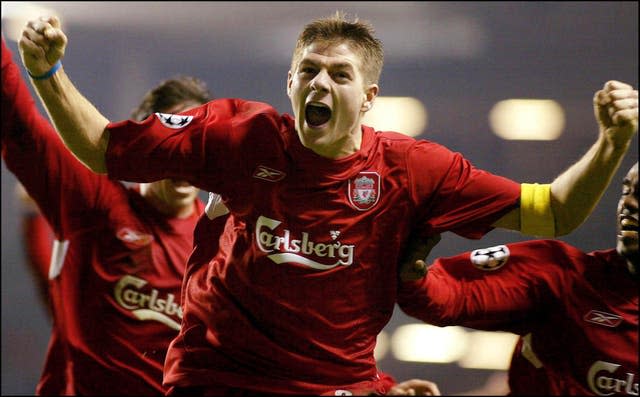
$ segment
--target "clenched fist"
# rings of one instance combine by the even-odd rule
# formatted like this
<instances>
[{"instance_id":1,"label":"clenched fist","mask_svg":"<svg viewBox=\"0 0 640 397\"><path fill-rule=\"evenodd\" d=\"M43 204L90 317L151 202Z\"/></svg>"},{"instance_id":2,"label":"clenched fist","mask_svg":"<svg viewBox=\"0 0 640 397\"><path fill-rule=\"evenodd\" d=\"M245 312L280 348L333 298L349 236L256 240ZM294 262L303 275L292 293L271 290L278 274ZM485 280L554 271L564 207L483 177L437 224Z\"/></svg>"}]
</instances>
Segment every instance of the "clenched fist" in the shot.
<instances>
[{"instance_id":1,"label":"clenched fist","mask_svg":"<svg viewBox=\"0 0 640 397\"><path fill-rule=\"evenodd\" d=\"M19 48L23 64L32 76L40 76L48 72L57 62L63 58L67 42L67 37L60 28L60 21L56 16L42 17L28 22L23 30L22 35L19 41Z\"/></svg>"}]
</instances>

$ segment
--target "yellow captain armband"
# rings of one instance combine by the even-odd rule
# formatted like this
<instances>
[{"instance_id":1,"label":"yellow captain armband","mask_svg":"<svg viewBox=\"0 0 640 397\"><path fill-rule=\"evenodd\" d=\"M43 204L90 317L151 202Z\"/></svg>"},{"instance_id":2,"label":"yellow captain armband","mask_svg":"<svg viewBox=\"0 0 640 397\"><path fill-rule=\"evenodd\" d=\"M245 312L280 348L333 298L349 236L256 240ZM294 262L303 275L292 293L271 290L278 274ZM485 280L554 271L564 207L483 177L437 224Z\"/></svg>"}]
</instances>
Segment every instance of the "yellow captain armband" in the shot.
<instances>
[{"instance_id":1,"label":"yellow captain armband","mask_svg":"<svg viewBox=\"0 0 640 397\"><path fill-rule=\"evenodd\" d=\"M520 232L526 235L530 235L540 237L555 237L555 218L551 206L551 184L536 184L521 183L520 211Z\"/></svg>"}]
</instances>

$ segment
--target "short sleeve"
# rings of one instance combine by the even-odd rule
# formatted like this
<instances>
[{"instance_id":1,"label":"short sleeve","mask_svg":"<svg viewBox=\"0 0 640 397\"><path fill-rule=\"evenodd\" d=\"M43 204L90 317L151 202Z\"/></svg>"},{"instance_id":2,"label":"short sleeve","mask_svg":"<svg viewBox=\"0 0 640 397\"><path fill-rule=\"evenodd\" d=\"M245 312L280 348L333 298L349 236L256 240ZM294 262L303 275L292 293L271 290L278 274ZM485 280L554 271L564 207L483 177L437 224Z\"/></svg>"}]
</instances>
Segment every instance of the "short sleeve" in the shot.
<instances>
[{"instance_id":1,"label":"short sleeve","mask_svg":"<svg viewBox=\"0 0 640 397\"><path fill-rule=\"evenodd\" d=\"M411 150L408 157L408 166L416 188L415 193L421 219L427 235L451 231L464 237L478 239L491 230L494 222L519 205L520 191L520 184L508 179L477 168L460 154L437 144L419 141Z\"/></svg>"}]
</instances>

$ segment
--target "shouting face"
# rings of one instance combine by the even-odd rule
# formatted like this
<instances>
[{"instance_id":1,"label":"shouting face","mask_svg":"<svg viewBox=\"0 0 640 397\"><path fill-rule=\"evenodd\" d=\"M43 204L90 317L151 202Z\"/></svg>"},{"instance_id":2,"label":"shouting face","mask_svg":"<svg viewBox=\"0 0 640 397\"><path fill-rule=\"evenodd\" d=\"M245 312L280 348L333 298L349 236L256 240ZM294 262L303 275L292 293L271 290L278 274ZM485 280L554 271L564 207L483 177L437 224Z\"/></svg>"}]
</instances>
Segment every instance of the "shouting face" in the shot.
<instances>
[{"instance_id":1,"label":"shouting face","mask_svg":"<svg viewBox=\"0 0 640 397\"><path fill-rule=\"evenodd\" d=\"M348 42L314 42L303 50L298 65L288 74L287 93L290 98L296 121L296 130L303 145L322 156L335 159L348 156L360 149L361 139L361 120L365 112L369 110L378 91L377 84L366 84L361 69L361 59L350 47Z\"/></svg>"},{"instance_id":2,"label":"shouting face","mask_svg":"<svg viewBox=\"0 0 640 397\"><path fill-rule=\"evenodd\" d=\"M629 171L623 181L621 197L618 203L617 212L617 243L616 248L618 253L627 259L631 272L638 278L640 270L638 267L638 169L638 163L636 163Z\"/></svg>"}]
</instances>

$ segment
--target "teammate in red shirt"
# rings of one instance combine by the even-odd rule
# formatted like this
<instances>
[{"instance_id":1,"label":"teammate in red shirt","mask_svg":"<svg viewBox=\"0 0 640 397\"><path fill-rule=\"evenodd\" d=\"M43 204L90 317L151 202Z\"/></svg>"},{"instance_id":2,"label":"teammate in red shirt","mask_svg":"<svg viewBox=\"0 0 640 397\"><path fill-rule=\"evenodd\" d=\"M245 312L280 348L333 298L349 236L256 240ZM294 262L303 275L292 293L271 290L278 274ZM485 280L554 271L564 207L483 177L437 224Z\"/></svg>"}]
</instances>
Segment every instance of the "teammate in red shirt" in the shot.
<instances>
[{"instance_id":1,"label":"teammate in red shirt","mask_svg":"<svg viewBox=\"0 0 640 397\"><path fill-rule=\"evenodd\" d=\"M20 45L23 62L32 76L33 83L68 147L92 170L118 178L142 182L162 178L185 178L200 188L219 193L230 214L218 246L218 234L209 233L204 216L196 231L194 252L190 258L183 288L184 317L181 331L167 354L164 379L172 394L287 393L323 394L354 390L387 391L377 371L373 353L377 334L389 322L396 300L398 264L412 228L421 224L426 237L449 230L469 238L479 238L495 226L524 231L530 220L552 212L555 218L538 226L547 230L550 223L557 234L567 233L585 218L607 185L637 128L637 94L626 84L609 81L596 97L600 135L593 149L552 184L528 197L524 185L473 167L464 157L434 142L413 139L395 132L381 132L360 124L376 98L383 50L367 24L347 22L339 16L307 24L294 53L287 89L296 118L280 113L267 104L237 99L217 99L180 115L158 114L140 123L125 121L111 124L76 90L59 63L67 43L57 18L32 20L24 30ZM591 176L594 183L582 183Z\"/></svg>"},{"instance_id":2,"label":"teammate in red shirt","mask_svg":"<svg viewBox=\"0 0 640 397\"><path fill-rule=\"evenodd\" d=\"M400 293L405 311L430 323L442 326L457 325L514 332L522 335L515 349L509 371L509 384L512 395L639 395L638 332L638 303L640 274L638 244L638 163L634 164L624 179L616 214L617 231L616 248L586 253L560 240L537 240L514 243L478 250L436 260L422 281L405 284Z\"/></svg>"},{"instance_id":3,"label":"teammate in red shirt","mask_svg":"<svg viewBox=\"0 0 640 397\"><path fill-rule=\"evenodd\" d=\"M22 185L18 181L15 191L21 206L21 229L22 243L26 253L26 257L29 269L38 286L39 297L45 307L49 308L50 304L48 289L48 272L53 242L54 240L53 234L45 218L40 212L36 204L27 193Z\"/></svg>"},{"instance_id":4,"label":"teammate in red shirt","mask_svg":"<svg viewBox=\"0 0 640 397\"><path fill-rule=\"evenodd\" d=\"M44 370L36 392L49 395L75 394L82 395L163 395L162 374L167 347L178 331L181 322L180 291L186 260L193 248L193 229L205 206L197 197L198 189L183 182L166 180L129 188L117 181L91 172L68 151L51 125L37 109L2 37L2 156L9 170L13 172L37 204L56 236L52 258L41 274L48 278L54 325ZM138 110L145 112L144 117L156 110L178 112L210 100L205 86L186 78L166 82L148 95Z\"/></svg>"},{"instance_id":5,"label":"teammate in red shirt","mask_svg":"<svg viewBox=\"0 0 640 397\"><path fill-rule=\"evenodd\" d=\"M18 182L16 186L16 194L22 207L21 230L22 241L26 254L27 264L30 271L38 288L38 295L42 304L46 307L48 314L53 315L52 301L49 292L49 279L48 274L54 238L51 228L33 200L28 194L22 184ZM38 393L48 395L63 394L67 387L66 374L66 358L63 344L60 340L60 334L57 327L52 327L48 350L48 357L39 382Z\"/></svg>"}]
</instances>

